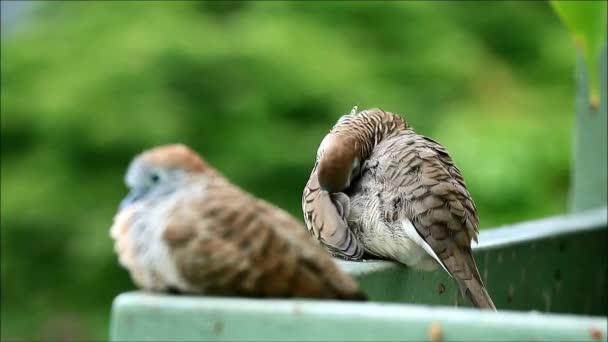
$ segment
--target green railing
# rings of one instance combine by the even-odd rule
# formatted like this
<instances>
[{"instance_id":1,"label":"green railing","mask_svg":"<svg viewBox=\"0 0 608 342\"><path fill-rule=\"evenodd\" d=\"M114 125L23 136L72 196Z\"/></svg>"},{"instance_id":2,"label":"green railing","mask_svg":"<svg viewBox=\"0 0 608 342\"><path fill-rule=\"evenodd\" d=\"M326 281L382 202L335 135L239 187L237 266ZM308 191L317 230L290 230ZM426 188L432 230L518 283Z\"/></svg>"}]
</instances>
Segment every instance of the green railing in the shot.
<instances>
[{"instance_id":1,"label":"green railing","mask_svg":"<svg viewBox=\"0 0 608 342\"><path fill-rule=\"evenodd\" d=\"M356 276L372 301L365 303L301 300L272 300L233 298L175 296L135 292L123 294L116 298L112 312L111 339L115 341L130 340L144 341L159 340L349 340L432 340L440 337L441 341L469 340L550 341L606 341L606 257L607 209L602 209L530 222L483 231L474 252L481 273L499 311L495 313L468 308L454 308L465 304L452 281L444 272L420 272L396 263L385 261L353 262L340 261L341 268Z\"/></svg>"}]
</instances>

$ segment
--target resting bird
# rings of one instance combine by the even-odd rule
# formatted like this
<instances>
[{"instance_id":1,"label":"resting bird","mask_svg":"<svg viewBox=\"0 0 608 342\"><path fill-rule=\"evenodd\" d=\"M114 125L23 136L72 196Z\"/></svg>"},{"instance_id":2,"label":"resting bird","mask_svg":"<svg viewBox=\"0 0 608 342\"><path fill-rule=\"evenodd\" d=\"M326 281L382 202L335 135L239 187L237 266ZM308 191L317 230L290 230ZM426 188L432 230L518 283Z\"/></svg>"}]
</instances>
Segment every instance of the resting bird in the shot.
<instances>
[{"instance_id":1,"label":"resting bird","mask_svg":"<svg viewBox=\"0 0 608 342\"><path fill-rule=\"evenodd\" d=\"M122 201L111 230L120 263L128 270L135 284L145 290L182 293L251 297L295 297L358 300L365 298L355 281L339 269L332 259L306 232L302 224L284 211L244 191L231 183L185 145L176 144L157 147L140 154L131 162L126 175L126 182L131 190L128 196Z\"/></svg>"},{"instance_id":2,"label":"resting bird","mask_svg":"<svg viewBox=\"0 0 608 342\"><path fill-rule=\"evenodd\" d=\"M471 251L471 240L477 241L479 223L476 208L460 172L442 145L417 133L398 115L378 109L371 109L356 113L356 106L350 114L342 116L320 144L315 165L304 190L302 202L305 222L310 233L333 255L347 259L360 260L365 254L395 260L420 270L434 270L439 265L457 282L462 293L477 307L496 309L483 284Z\"/></svg>"}]
</instances>

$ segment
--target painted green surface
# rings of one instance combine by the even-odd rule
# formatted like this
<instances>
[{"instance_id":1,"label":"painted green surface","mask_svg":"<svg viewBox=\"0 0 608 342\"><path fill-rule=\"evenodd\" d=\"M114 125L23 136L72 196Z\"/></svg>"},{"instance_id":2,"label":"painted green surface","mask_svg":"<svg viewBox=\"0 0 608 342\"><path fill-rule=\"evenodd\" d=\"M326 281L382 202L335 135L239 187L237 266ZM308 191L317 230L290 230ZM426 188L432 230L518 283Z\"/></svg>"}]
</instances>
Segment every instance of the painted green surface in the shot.
<instances>
[{"instance_id":1,"label":"painted green surface","mask_svg":"<svg viewBox=\"0 0 608 342\"><path fill-rule=\"evenodd\" d=\"M588 106L589 89L587 80L588 76L583 58L579 55L577 66L577 75L576 128L573 147L572 198L571 208L575 211L587 209L606 205L607 201L608 157L607 118L608 114L607 101L607 54L605 46L600 59L601 63L599 72L601 80L601 99L599 108L596 112Z\"/></svg>"},{"instance_id":2,"label":"painted green surface","mask_svg":"<svg viewBox=\"0 0 608 342\"><path fill-rule=\"evenodd\" d=\"M156 295L140 292L124 294L116 298L113 306L111 340L409 340L428 340L429 325L438 321L443 332L441 341L469 340L552 341L606 341L606 277L605 266L608 210L603 209L529 222L482 232L475 254L481 273L498 309L498 313L484 312L473 309L447 307L464 303L452 281L444 272L418 272L388 261L340 262L341 268L357 277L371 301L367 303L293 300L272 300ZM443 304L435 307L423 304Z\"/></svg>"},{"instance_id":3,"label":"painted green surface","mask_svg":"<svg viewBox=\"0 0 608 342\"><path fill-rule=\"evenodd\" d=\"M442 341L606 341L606 319L560 315L547 315L530 312L483 312L478 310L382 303L363 303L324 301L258 300L250 299L202 297L198 298L185 297L177 298L169 296L138 293L127 293L118 297L114 304L116 314L113 318L114 329L110 338L115 341L168 341L172 340L189 341L239 341L246 340L271 341L306 340L329 341L393 341L398 340L429 341L429 328L431 324L438 324L442 332ZM601 339L593 339L592 332L600 333Z\"/></svg>"}]
</instances>

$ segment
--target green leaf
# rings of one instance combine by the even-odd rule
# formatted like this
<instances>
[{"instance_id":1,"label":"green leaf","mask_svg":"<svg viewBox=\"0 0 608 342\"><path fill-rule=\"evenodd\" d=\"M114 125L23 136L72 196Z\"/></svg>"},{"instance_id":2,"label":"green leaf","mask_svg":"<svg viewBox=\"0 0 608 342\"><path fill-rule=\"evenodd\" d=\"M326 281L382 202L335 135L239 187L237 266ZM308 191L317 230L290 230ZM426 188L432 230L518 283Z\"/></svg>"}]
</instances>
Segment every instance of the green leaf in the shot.
<instances>
[{"instance_id":1,"label":"green leaf","mask_svg":"<svg viewBox=\"0 0 608 342\"><path fill-rule=\"evenodd\" d=\"M551 0L550 3L562 21L569 29L577 46L583 54L587 65L590 85L590 104L593 109L599 108L599 55L606 40L606 30L607 2L602 0L594 1L573 1Z\"/></svg>"}]
</instances>

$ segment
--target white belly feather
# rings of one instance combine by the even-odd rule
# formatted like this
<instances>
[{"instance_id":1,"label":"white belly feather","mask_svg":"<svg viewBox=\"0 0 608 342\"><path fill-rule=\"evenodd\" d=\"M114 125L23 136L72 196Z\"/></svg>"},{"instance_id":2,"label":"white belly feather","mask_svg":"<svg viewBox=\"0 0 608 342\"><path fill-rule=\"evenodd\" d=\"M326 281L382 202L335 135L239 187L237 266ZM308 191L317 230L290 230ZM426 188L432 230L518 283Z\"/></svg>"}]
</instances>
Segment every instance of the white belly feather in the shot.
<instances>
[{"instance_id":1,"label":"white belly feather","mask_svg":"<svg viewBox=\"0 0 608 342\"><path fill-rule=\"evenodd\" d=\"M427 271L435 270L439 264L445 269L437 255L432 249L420 236L413 225L408 219L403 217L393 222L387 222L380 217L381 213L379 202L376 196L356 196L351 199L351 211L349 217L349 224L359 230L358 236L360 241L368 252L380 256L394 259L411 267Z\"/></svg>"},{"instance_id":2,"label":"white belly feather","mask_svg":"<svg viewBox=\"0 0 608 342\"><path fill-rule=\"evenodd\" d=\"M169 247L163 238L163 234L166 227L167 212L171 205L155 206L143 209L141 205L137 205L127 208L117 215L110 234L115 240L115 246L121 264L128 269L135 283L142 288L152 290L166 290L169 286L185 291L191 288L179 273L174 258L170 252ZM173 194L171 201L176 201L179 194ZM145 214L139 211L145 209Z\"/></svg>"}]
</instances>

